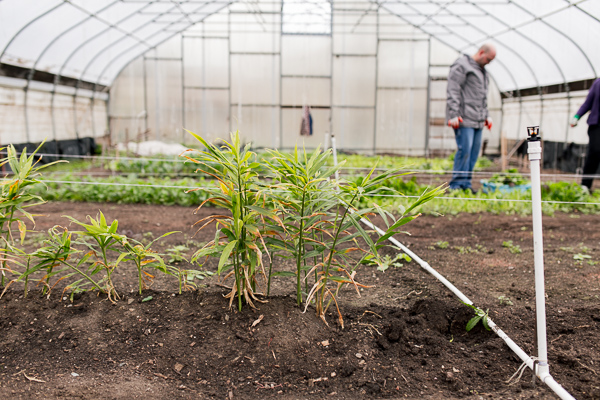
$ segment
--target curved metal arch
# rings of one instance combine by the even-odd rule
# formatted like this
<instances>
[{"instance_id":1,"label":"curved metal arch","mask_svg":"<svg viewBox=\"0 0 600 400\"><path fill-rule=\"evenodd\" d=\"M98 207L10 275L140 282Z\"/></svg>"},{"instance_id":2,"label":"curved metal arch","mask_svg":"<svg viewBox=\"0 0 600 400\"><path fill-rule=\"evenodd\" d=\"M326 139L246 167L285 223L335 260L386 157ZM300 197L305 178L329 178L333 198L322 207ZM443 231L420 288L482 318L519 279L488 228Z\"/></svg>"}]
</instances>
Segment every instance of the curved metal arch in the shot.
<instances>
[{"instance_id":1,"label":"curved metal arch","mask_svg":"<svg viewBox=\"0 0 600 400\"><path fill-rule=\"evenodd\" d=\"M83 70L75 85L74 99L76 99L78 94L79 87L88 69L95 61L100 55L110 48L123 40L129 36L124 35L101 49L90 60ZM157 17L156 17L134 29L134 30L129 33L132 34L142 29L150 24L163 15L164 15L178 7L173 6L161 13L158 13ZM97 90L98 82L94 82L94 87L90 101L90 108L93 110L96 90ZM144 44L150 48L151 48L149 44L144 42L146 40L141 40L136 46L140 44ZM95 125L93 121L93 112L92 112L92 127L95 136ZM74 119L77 120L76 110L74 108ZM145 39L148 39L158 32L156 32L149 37ZM100 74L99 78L102 76Z\"/></svg>"},{"instance_id":2,"label":"curved metal arch","mask_svg":"<svg viewBox=\"0 0 600 400\"><path fill-rule=\"evenodd\" d=\"M67 64L78 51L89 43L102 35L107 32L115 26L137 14L141 11L153 4L158 0L152 0L147 3L143 6L123 18L119 20L115 23L110 25L101 31L82 42L70 53L64 61L59 71L55 76L53 84L51 103L51 109L54 105L55 93L56 88L60 81L60 79ZM74 104L74 123L76 136L78 136L78 130L75 104L77 96L75 95L73 96ZM53 126L54 124L54 118L53 120Z\"/></svg>"},{"instance_id":3,"label":"curved metal arch","mask_svg":"<svg viewBox=\"0 0 600 400\"><path fill-rule=\"evenodd\" d=\"M84 13L88 14L88 16L70 27L61 32L51 40L38 56L35 62L29 71L27 78L27 82L24 88L25 93L24 98L24 109L26 130L26 134L29 140L29 119L27 103L28 99L28 91L37 66L39 62L44 55L52 46L59 39L69 32L93 18L95 18L108 25L122 31L122 29L116 27L112 24L97 17L97 13L91 13L84 9L65 0L62 4L70 4ZM55 141L56 139L56 130L54 108L55 89L57 83L56 79L56 75L51 96L51 112L52 130ZM109 8L121 0L116 0L99 10L100 12ZM126 32L124 37L133 36L130 32ZM46 12L45 15L39 16L38 19L48 14ZM76 135L77 137L77 128L75 130Z\"/></svg>"},{"instance_id":4,"label":"curved metal arch","mask_svg":"<svg viewBox=\"0 0 600 400\"><path fill-rule=\"evenodd\" d=\"M413 23L400 15L395 13L384 5L380 6L391 14L396 16L410 25L418 29L423 30L418 25ZM503 63L499 60L496 59L495 62L501 65L513 82L516 88L518 88L517 82L509 68ZM445 44L456 51L460 54L463 52L458 48L439 37L433 34L428 33L424 31L427 34L434 37L441 42ZM523 60L524 64L528 67L532 74L537 83L537 78L531 67L528 62ZM415 9L408 4L400 0L400 3L404 4L408 7L413 8L418 14L422 16L426 16L426 15ZM463 40L468 43L473 44L471 41L455 33L452 33ZM442 28L449 29L443 25L434 21L435 25ZM519 54L513 51L518 58L520 58Z\"/></svg>"},{"instance_id":5,"label":"curved metal arch","mask_svg":"<svg viewBox=\"0 0 600 400\"><path fill-rule=\"evenodd\" d=\"M76 90L77 90L85 74L91 65L95 62L98 57L110 48L114 46L126 38L124 36L117 39L105 46L96 53L85 66L77 81L76 86ZM178 7L174 6L163 12L158 14L157 17L141 25L132 31L132 33L140 30L144 28L152 23L158 18L162 16L177 8ZM152 37L156 34L165 29L162 29L146 37L144 41ZM146 43L146 46L150 49L154 47ZM170 23L167 27L176 22L180 22L181 18L180 20ZM208 3L204 3L200 8L204 7ZM95 88L98 82L94 82L96 83Z\"/></svg>"},{"instance_id":6,"label":"curved metal arch","mask_svg":"<svg viewBox=\"0 0 600 400\"><path fill-rule=\"evenodd\" d=\"M469 22L460 16L448 10L446 10L450 15L456 18L462 22L476 30L485 35L486 39L492 39L502 44L526 65L536 82L536 86L540 86L539 82L536 75L535 70L531 66L527 60L519 53L506 44L502 41L493 36L488 34L483 30L478 27L473 25ZM470 45L475 45L476 43L468 39L463 37L450 29L449 29L452 33L466 41ZM548 55L555 63L559 71L564 78L562 71L550 54ZM431 0L427 0L429 3L434 4ZM492 18L497 19L496 16Z\"/></svg>"},{"instance_id":7,"label":"curved metal arch","mask_svg":"<svg viewBox=\"0 0 600 400\"><path fill-rule=\"evenodd\" d=\"M512 31L518 35L532 43L546 54L554 64L562 77L567 94L568 103L568 107L570 110L570 92L567 79L562 69L554 57L542 46L502 20L488 13L477 5L470 3L474 6L496 21L507 27L506 33ZM540 99L541 108L540 109L540 120L542 119L544 110L543 103L543 94L538 81L538 92ZM567 141L569 128L568 118L567 118L565 139L565 143ZM522 112L520 112L519 119L519 127L522 117ZM511 0L507 0L509 4L514 4ZM491 35L487 35L487 38L495 38ZM473 27L481 32L483 31L475 27ZM520 26L523 26L532 22L529 22ZM522 102L520 107L522 111ZM472 26L474 25L468 24Z\"/></svg>"},{"instance_id":8,"label":"curved metal arch","mask_svg":"<svg viewBox=\"0 0 600 400\"><path fill-rule=\"evenodd\" d=\"M60 77L64 76L62 74L66 66L73 56L86 45L90 42L94 40L110 30L113 26L121 23L125 21L133 16L137 14L144 9L155 3L159 0L154 0L149 2L139 9L123 18L119 20L114 24L97 33L86 40L82 42L68 55L56 76Z\"/></svg>"},{"instance_id":9,"label":"curved metal arch","mask_svg":"<svg viewBox=\"0 0 600 400\"><path fill-rule=\"evenodd\" d=\"M140 43L148 45L143 39L135 37L133 33L137 31L140 27L136 28L134 31L130 32L124 30L117 25L101 19L97 17L96 13L90 13L83 8L73 5L78 9L83 12L88 14L88 17L57 35L46 47L39 56L31 70L30 73L35 70L35 67L41 58L45 53L58 39L78 26L93 18L95 18L104 23L109 27L100 33L103 33L112 28L122 32L124 35L119 40L127 37L131 37ZM116 0L99 10L100 11L106 10L122 0ZM85 44L100 34L98 34L84 42ZM172 7L164 13L166 13L176 7ZM74 53L72 52L67 60L71 58ZM81 45L76 48L78 49L83 45ZM65 64L64 62L61 71ZM148 25L145 24L141 26ZM165 14L163 13L159 15Z\"/></svg>"},{"instance_id":10,"label":"curved metal arch","mask_svg":"<svg viewBox=\"0 0 600 400\"><path fill-rule=\"evenodd\" d=\"M571 3L567 0L565 0L569 5L576 8L580 11L599 22L600 22L600 19L597 17L584 10L580 8L578 4L575 4Z\"/></svg>"},{"instance_id":11,"label":"curved metal arch","mask_svg":"<svg viewBox=\"0 0 600 400\"><path fill-rule=\"evenodd\" d=\"M211 13L206 15L202 20L191 22L185 27L173 32L173 34L168 36L164 39L146 50L148 51L157 47L174 36L189 28L197 23L202 21L205 18L216 13L235 2L236 1L228 1L227 3L223 3L222 7ZM136 46L132 46L117 55L111 59L100 73L100 77L112 64L116 60L128 51L132 50ZM90 62L82 72L81 76L78 82L80 82L88 69L99 54L97 54ZM204 3L192 12L196 12L210 4L218 2L218 0L214 0ZM152 37L161 32L166 31L163 29L153 33L145 39L153 38ZM176 21L171 22L168 26L181 22L186 17L184 16ZM130 62L139 56L137 54ZM106 51L105 47L101 52ZM98 83L97 81L95 87ZM113 46L111 45L107 47ZM146 53L144 52L140 54Z\"/></svg>"},{"instance_id":12,"label":"curved metal arch","mask_svg":"<svg viewBox=\"0 0 600 400\"><path fill-rule=\"evenodd\" d=\"M576 5L569 3L570 5L553 13L542 16L539 17L527 10L525 8L511 0L508 0L510 4L514 5L531 16L535 18L556 32L564 37L574 45L584 57L589 65L596 78L598 76L595 68L588 56L586 52L581 48L577 42L564 32L558 29L547 22L543 18L565 10ZM473 3L472 1L468 1L468 3Z\"/></svg>"},{"instance_id":13,"label":"curved metal arch","mask_svg":"<svg viewBox=\"0 0 600 400\"><path fill-rule=\"evenodd\" d=\"M198 21L189 23L187 26L174 32L158 43L141 53L142 54L157 47L168 40L211 15L216 13L235 2L233 1L229 1L220 8L211 13L204 16L204 18ZM100 78L112 64L116 60L126 53L134 48L137 44L125 50L114 57L109 61L99 75ZM90 100L90 107L94 107L95 94L97 89L98 82L96 82ZM76 85L76 93L77 95L78 86L91 63L98 55L96 55L86 67ZM203 4L198 8L193 10L193 12L197 12L208 5L216 2L219 0L213 0ZM115 76L118 76L123 69L140 55L136 55L120 69ZM183 17L178 20L171 23L166 26L169 26L182 21ZM153 37L161 31L156 31L145 39ZM188 14L184 15L188 17Z\"/></svg>"},{"instance_id":14,"label":"curved metal arch","mask_svg":"<svg viewBox=\"0 0 600 400\"><path fill-rule=\"evenodd\" d=\"M26 86L24 88L25 93L24 98L24 102L25 108L27 108L28 92L29 87L35 73L36 68L41 59L50 48L62 37L76 28L84 24L95 16L95 14L88 14L88 16L56 35L46 46L40 53L28 73ZM51 99L51 112L52 130L55 141L56 139L56 131L54 111L54 90L56 86L54 84ZM121 0L114 0L113 2L102 8L98 11L104 11L120 1Z\"/></svg>"},{"instance_id":15,"label":"curved metal arch","mask_svg":"<svg viewBox=\"0 0 600 400\"><path fill-rule=\"evenodd\" d=\"M20 29L16 32L6 45L0 54L0 60L1 60L7 50L15 39L26 29L35 22L40 19L67 3L63 0L63 2L58 4L52 8L41 14L31 20Z\"/></svg>"},{"instance_id":16,"label":"curved metal arch","mask_svg":"<svg viewBox=\"0 0 600 400\"><path fill-rule=\"evenodd\" d=\"M501 65L515 85L519 99L519 117L518 124L520 127L523 107L522 100L519 87L514 76L508 67L503 63L499 60L494 60ZM395 15L409 24L419 29L421 29L416 25L397 14L393 12L386 7L381 6L393 15ZM461 50L450 44L445 41L438 36L432 35L438 40L459 53L461 53ZM537 77L529 65L529 63L523 60L525 64L530 70L534 79L535 79L537 83ZM467 42L472 44L469 40L455 33L453 33L457 36ZM437 22L433 22L438 26L447 29L447 28ZM504 114L502 111L502 118L500 122L501 126L503 125ZM521 58L519 54L515 52L515 55L519 58ZM423 16L424 15L417 10L414 10L418 13ZM491 73L490 74L495 83L496 81ZM539 82L538 85L539 88Z\"/></svg>"}]
</instances>

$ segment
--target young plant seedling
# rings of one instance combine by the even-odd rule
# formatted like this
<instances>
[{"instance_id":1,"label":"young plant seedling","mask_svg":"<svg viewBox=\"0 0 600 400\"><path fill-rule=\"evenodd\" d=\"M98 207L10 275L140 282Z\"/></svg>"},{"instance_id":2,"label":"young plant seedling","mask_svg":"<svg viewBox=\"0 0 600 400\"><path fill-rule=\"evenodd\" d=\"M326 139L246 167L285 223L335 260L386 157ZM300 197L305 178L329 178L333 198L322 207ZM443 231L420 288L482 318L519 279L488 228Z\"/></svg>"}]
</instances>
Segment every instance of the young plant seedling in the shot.
<instances>
[{"instance_id":1,"label":"young plant seedling","mask_svg":"<svg viewBox=\"0 0 600 400\"><path fill-rule=\"evenodd\" d=\"M72 245L72 233L65 228L59 226L55 226L49 230L47 239L44 242L44 246L29 255L28 260L28 268L18 279L28 281L30 275L39 271L44 271L44 275L39 281L43 286L42 293L49 296L51 290L59 281L67 280L72 277L79 278L68 284L63 291L71 290L71 299L75 294L90 290L97 290L103 293L107 293L101 282L94 279L94 275L99 271L93 265L86 267L87 262L94 253L88 251L79 261L73 260L74 255L81 253L81 251L74 249ZM50 279L55 276L58 278L52 285Z\"/></svg>"},{"instance_id":2,"label":"young plant seedling","mask_svg":"<svg viewBox=\"0 0 600 400\"><path fill-rule=\"evenodd\" d=\"M90 224L83 223L70 216L64 216L74 223L84 228L84 230L73 232L79 235L93 239L92 243L83 242L90 250L96 259L91 268L94 274L104 269L106 274L103 280L104 287L104 291L108 296L109 300L114 303L120 298L113 283L112 276L118 264L110 261L108 255L110 251L120 253L116 246L119 242L119 237L117 234L118 221L114 220L109 226L104 215L101 210L96 218L88 217Z\"/></svg>"},{"instance_id":3,"label":"young plant seedling","mask_svg":"<svg viewBox=\"0 0 600 400\"><path fill-rule=\"evenodd\" d=\"M519 245L515 245L512 240L508 240L510 241L503 241L502 246L506 248L513 254L518 254L522 253L522 251Z\"/></svg>"},{"instance_id":4,"label":"young plant seedling","mask_svg":"<svg viewBox=\"0 0 600 400\"><path fill-rule=\"evenodd\" d=\"M179 263L183 261L187 261L187 259L184 253L190 249L187 246L183 245L177 245L166 249L166 253L168 254L169 258L168 262L171 263Z\"/></svg>"},{"instance_id":5,"label":"young plant seedling","mask_svg":"<svg viewBox=\"0 0 600 400\"><path fill-rule=\"evenodd\" d=\"M469 320L466 326L466 331L468 332L472 330L480 321L486 330L491 330L488 324L488 314L489 310L484 311L479 308L461 301L462 303L471 308L475 311L475 316Z\"/></svg>"},{"instance_id":6,"label":"young plant seedling","mask_svg":"<svg viewBox=\"0 0 600 400\"><path fill-rule=\"evenodd\" d=\"M499 303L500 305L513 306L514 304L510 299L508 296L502 295L498 297Z\"/></svg>"},{"instance_id":7,"label":"young plant seedling","mask_svg":"<svg viewBox=\"0 0 600 400\"><path fill-rule=\"evenodd\" d=\"M15 148L12 144L4 148L0 148L0 152L6 150L8 156L0 160L0 168L8 164L13 174L10 178L3 180L0 184L0 241L3 246L0 250L0 287L4 286L6 273L13 273L10 264L22 264L19 260L23 258L24 252L16 250L14 225L16 224L21 244L24 242L27 230L24 221L24 217L35 224L34 215L26 211L26 208L45 203L42 198L29 192L31 186L42 183L37 179L40 170L63 161L58 161L42 165L38 165L41 159L35 155L46 142L42 142L33 153L28 156L25 147L19 157Z\"/></svg>"},{"instance_id":8,"label":"young plant seedling","mask_svg":"<svg viewBox=\"0 0 600 400\"><path fill-rule=\"evenodd\" d=\"M377 265L377 271L385 272L391 266L398 268L404 265L399 261L411 262L412 260L408 255L404 253L400 253L393 257L386 255L380 258L379 262L377 262L371 258L365 258L369 261L371 261L371 264Z\"/></svg>"},{"instance_id":9,"label":"young plant seedling","mask_svg":"<svg viewBox=\"0 0 600 400\"><path fill-rule=\"evenodd\" d=\"M133 239L128 238L123 235L113 234L112 236L115 240L119 241L125 250L125 252L121 253L115 263L114 268L116 268L121 261L130 260L134 262L136 266L138 274L138 278L139 294L142 294L142 289L147 289L154 279L154 276L144 270L144 268L153 268L168 275L169 271L161 256L150 248L155 242L165 237L177 232L168 232L146 245Z\"/></svg>"},{"instance_id":10,"label":"young plant seedling","mask_svg":"<svg viewBox=\"0 0 600 400\"><path fill-rule=\"evenodd\" d=\"M573 255L573 259L577 262L576 263L581 265L584 260L588 260L592 258L590 255L580 253L576 253L578 254Z\"/></svg>"}]
</instances>

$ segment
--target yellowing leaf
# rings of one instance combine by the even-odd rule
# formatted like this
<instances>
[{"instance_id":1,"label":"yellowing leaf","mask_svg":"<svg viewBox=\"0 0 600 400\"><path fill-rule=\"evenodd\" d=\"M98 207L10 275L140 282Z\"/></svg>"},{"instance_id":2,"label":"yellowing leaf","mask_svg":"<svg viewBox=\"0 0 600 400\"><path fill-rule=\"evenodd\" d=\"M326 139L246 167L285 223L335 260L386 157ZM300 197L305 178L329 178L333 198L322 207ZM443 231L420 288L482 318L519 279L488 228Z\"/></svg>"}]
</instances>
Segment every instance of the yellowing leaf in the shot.
<instances>
[{"instance_id":1,"label":"yellowing leaf","mask_svg":"<svg viewBox=\"0 0 600 400\"><path fill-rule=\"evenodd\" d=\"M26 232L26 226L21 220L17 220L19 232L20 232L21 244L23 244L25 238Z\"/></svg>"}]
</instances>

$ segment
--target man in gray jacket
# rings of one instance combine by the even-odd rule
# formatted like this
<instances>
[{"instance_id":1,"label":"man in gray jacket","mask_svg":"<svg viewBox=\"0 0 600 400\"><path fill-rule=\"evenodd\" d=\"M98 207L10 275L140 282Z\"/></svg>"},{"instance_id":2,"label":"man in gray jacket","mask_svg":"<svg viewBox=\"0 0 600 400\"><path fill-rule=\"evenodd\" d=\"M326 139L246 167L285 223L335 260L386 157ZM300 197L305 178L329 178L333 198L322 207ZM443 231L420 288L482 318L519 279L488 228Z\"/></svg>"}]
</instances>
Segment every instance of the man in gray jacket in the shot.
<instances>
[{"instance_id":1,"label":"man in gray jacket","mask_svg":"<svg viewBox=\"0 0 600 400\"><path fill-rule=\"evenodd\" d=\"M473 191L471 184L472 174L475 165L481 148L482 130L484 126L491 130L492 121L488 114L487 103L487 98L489 79L485 66L491 62L496 56L496 48L490 44L484 44L474 56L462 55L451 65L448 78L446 115L448 123L454 130L457 147L457 151L455 155L452 179L450 183L450 189L460 189Z\"/></svg>"}]
</instances>

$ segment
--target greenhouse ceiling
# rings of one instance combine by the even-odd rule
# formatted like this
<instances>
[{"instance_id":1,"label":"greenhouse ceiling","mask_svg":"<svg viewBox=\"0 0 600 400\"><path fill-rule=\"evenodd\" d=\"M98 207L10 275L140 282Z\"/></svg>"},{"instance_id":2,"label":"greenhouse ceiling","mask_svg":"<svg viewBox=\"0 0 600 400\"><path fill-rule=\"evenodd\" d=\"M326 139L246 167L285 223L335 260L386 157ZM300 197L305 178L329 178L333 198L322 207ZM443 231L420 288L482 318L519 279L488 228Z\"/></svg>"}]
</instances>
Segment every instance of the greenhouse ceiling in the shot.
<instances>
[{"instance_id":1,"label":"greenhouse ceiling","mask_svg":"<svg viewBox=\"0 0 600 400\"><path fill-rule=\"evenodd\" d=\"M596 78L600 69L600 53L596 50L600 34L600 1L594 0L412 0L364 1L284 0L283 5L280 1L178 0L0 0L0 79L21 79L80 87L92 86L96 89L110 87L120 71L134 59L188 28L234 3L240 3L256 14L282 12L282 33L286 33L285 24L314 24L315 19L322 22L328 19L331 27L320 32L305 30L314 34L331 34L331 29L336 29L336 20L331 18L332 11L342 7L371 12L378 9L394 14L404 23L408 23L461 53L474 53L480 44L487 42L495 44L498 50L496 61L488 67L501 92L560 84L568 90L568 84Z\"/></svg>"}]
</instances>

